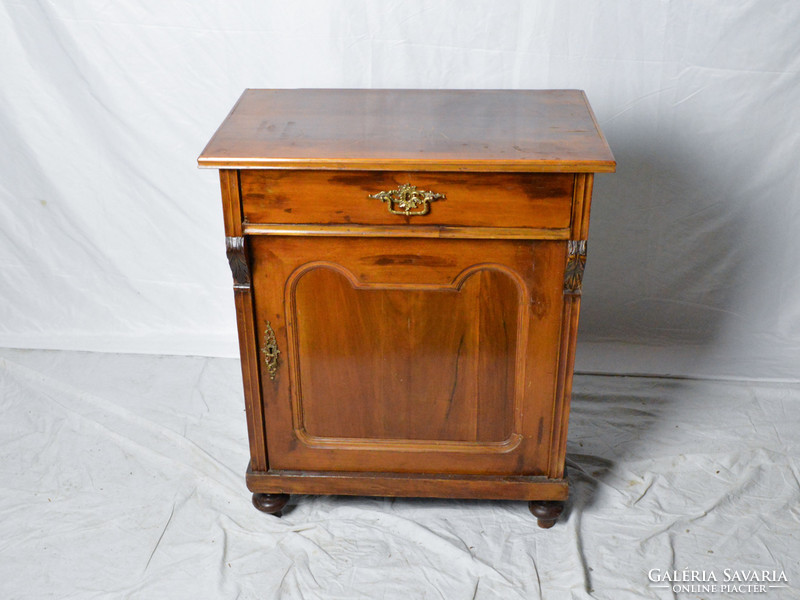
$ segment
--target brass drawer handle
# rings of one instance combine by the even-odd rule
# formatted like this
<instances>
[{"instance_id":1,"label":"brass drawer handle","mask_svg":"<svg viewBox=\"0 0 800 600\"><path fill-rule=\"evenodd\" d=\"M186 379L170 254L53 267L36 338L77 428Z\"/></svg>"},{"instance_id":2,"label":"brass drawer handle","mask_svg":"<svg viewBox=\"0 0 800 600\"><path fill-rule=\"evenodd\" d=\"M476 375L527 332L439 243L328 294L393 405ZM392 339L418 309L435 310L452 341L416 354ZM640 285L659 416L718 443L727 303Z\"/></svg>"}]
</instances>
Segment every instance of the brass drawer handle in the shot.
<instances>
[{"instance_id":1,"label":"brass drawer handle","mask_svg":"<svg viewBox=\"0 0 800 600\"><path fill-rule=\"evenodd\" d=\"M268 320L266 324L264 336L264 344L261 350L264 356L266 366L271 380L274 380L277 372L278 364L278 356L281 352L278 348L276 337L274 332Z\"/></svg>"},{"instance_id":2,"label":"brass drawer handle","mask_svg":"<svg viewBox=\"0 0 800 600\"><path fill-rule=\"evenodd\" d=\"M370 198L377 199L387 203L389 212L396 215L411 216L420 216L428 214L430 207L430 202L440 199L444 199L446 195L427 191L418 190L415 186L405 183L395 190L387 191L383 191L367 196Z\"/></svg>"}]
</instances>

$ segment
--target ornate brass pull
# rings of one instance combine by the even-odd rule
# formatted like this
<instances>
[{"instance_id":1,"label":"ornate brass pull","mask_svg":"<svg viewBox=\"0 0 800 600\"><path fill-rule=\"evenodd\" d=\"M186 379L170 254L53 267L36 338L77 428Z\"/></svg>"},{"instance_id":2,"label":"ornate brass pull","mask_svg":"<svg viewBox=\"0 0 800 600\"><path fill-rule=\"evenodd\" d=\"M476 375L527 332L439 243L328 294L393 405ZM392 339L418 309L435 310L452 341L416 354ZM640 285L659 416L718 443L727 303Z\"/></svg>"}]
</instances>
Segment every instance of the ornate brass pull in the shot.
<instances>
[{"instance_id":1,"label":"ornate brass pull","mask_svg":"<svg viewBox=\"0 0 800 600\"><path fill-rule=\"evenodd\" d=\"M399 188L387 192L383 191L367 196L370 198L377 199L387 203L389 212L396 215L413 216L420 216L428 214L430 207L430 202L440 199L444 199L446 195L427 191L418 190L415 186L408 184L402 184Z\"/></svg>"},{"instance_id":2,"label":"ornate brass pull","mask_svg":"<svg viewBox=\"0 0 800 600\"><path fill-rule=\"evenodd\" d=\"M266 324L264 336L264 344L261 350L265 358L265 363L271 380L274 380L277 372L278 364L278 355L280 354L280 350L278 349L276 337L274 332L268 320Z\"/></svg>"}]
</instances>

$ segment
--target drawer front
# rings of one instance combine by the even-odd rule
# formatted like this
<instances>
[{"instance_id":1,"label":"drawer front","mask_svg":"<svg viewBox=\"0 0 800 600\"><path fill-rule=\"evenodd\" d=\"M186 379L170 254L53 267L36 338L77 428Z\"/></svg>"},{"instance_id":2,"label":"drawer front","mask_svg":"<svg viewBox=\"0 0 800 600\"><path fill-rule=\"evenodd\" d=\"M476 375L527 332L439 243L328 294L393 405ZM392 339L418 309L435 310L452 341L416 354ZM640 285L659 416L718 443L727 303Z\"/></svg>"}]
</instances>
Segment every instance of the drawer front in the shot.
<instances>
[{"instance_id":1,"label":"drawer front","mask_svg":"<svg viewBox=\"0 0 800 600\"><path fill-rule=\"evenodd\" d=\"M412 173L406 172L241 170L240 177L244 217L247 223L301 224L426 225L436 226L564 229L570 226L571 207L574 179L573 174L528 173L520 174L498 173Z\"/></svg>"}]
</instances>

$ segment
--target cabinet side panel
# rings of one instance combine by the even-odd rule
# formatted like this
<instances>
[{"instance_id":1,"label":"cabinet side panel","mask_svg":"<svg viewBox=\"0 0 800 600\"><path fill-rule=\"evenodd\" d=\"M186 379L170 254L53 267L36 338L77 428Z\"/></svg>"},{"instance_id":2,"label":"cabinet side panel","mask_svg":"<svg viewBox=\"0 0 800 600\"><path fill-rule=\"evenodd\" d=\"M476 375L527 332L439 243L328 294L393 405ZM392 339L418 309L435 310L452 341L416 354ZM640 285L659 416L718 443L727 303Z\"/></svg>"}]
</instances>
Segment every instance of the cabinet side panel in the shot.
<instances>
[{"instance_id":1,"label":"cabinet side panel","mask_svg":"<svg viewBox=\"0 0 800 600\"><path fill-rule=\"evenodd\" d=\"M253 470L264 471L268 468L265 434L261 396L260 375L258 365L258 350L254 317L249 249L242 235L241 208L241 199L237 170L220 170L220 180L226 236L227 253L234 280L234 298L235 302L244 394L250 450L250 465Z\"/></svg>"},{"instance_id":2,"label":"cabinet side panel","mask_svg":"<svg viewBox=\"0 0 800 600\"><path fill-rule=\"evenodd\" d=\"M558 369L557 386L554 405L552 442L548 471L549 477L560 478L564 476L568 426L581 299L583 266L586 259L586 245L576 251L583 254L583 262L578 269L570 268L569 261L577 259L565 253L566 271L572 274L573 279L568 285L565 278L564 301L561 323L562 330ZM577 242L587 240L593 187L593 173L576 174L576 184L573 205L572 239ZM575 264L581 263L579 257Z\"/></svg>"},{"instance_id":3,"label":"cabinet side panel","mask_svg":"<svg viewBox=\"0 0 800 600\"><path fill-rule=\"evenodd\" d=\"M580 174L580 173L575 175L575 184L573 194L570 239L575 240L586 240L588 236L589 220L591 205L593 182L593 173Z\"/></svg>"},{"instance_id":4,"label":"cabinet side panel","mask_svg":"<svg viewBox=\"0 0 800 600\"><path fill-rule=\"evenodd\" d=\"M258 358L257 336L253 316L253 309L250 289L236 288L234 292L236 307L241 363L247 420L251 467L255 471L265 471L268 467L263 415L261 400L261 389Z\"/></svg>"},{"instance_id":5,"label":"cabinet side panel","mask_svg":"<svg viewBox=\"0 0 800 600\"><path fill-rule=\"evenodd\" d=\"M593 184L594 174L588 173L589 174L584 174L585 182L584 188L581 225L579 232L579 237L576 239L584 240L588 239L590 212L592 200Z\"/></svg>"},{"instance_id":6,"label":"cabinet side panel","mask_svg":"<svg viewBox=\"0 0 800 600\"><path fill-rule=\"evenodd\" d=\"M233 237L242 235L241 197L240 192L238 171L230 169L223 169L219 171L220 179L220 183L223 207L223 214L226 236Z\"/></svg>"},{"instance_id":7,"label":"cabinet side panel","mask_svg":"<svg viewBox=\"0 0 800 600\"><path fill-rule=\"evenodd\" d=\"M567 436L575 354L580 303L580 296L566 296L562 318L562 342L559 354L559 362L557 388L554 405L552 442L548 472L549 477L562 478L564 474Z\"/></svg>"}]
</instances>

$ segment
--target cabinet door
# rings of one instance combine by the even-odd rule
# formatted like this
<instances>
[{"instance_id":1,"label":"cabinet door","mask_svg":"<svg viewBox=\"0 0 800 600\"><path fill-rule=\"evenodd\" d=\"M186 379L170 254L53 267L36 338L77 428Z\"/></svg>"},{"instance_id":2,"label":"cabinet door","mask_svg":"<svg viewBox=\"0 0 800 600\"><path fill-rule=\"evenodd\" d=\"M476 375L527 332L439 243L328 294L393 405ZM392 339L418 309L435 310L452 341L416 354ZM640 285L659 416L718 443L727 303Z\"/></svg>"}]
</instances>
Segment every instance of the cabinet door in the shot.
<instances>
[{"instance_id":1,"label":"cabinet door","mask_svg":"<svg viewBox=\"0 0 800 600\"><path fill-rule=\"evenodd\" d=\"M269 467L278 470L547 475L554 424L553 419L561 321L565 242L546 241L448 240L373 238L254 236L251 240L256 325L261 346L277 344L277 369L261 356L261 378Z\"/></svg>"}]
</instances>

